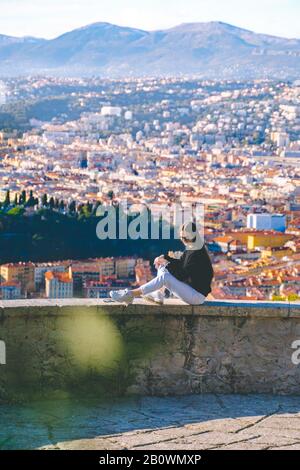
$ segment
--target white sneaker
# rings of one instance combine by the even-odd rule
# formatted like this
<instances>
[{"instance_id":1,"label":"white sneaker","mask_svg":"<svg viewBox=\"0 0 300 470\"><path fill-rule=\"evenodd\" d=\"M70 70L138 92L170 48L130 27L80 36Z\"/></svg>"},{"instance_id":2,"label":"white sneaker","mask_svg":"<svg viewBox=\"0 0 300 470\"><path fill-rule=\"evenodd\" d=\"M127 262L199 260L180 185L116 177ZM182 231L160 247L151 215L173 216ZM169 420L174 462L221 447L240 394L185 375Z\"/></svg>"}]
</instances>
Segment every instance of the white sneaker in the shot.
<instances>
[{"instance_id":1,"label":"white sneaker","mask_svg":"<svg viewBox=\"0 0 300 470\"><path fill-rule=\"evenodd\" d=\"M132 304L134 299L134 295L132 293L129 289L125 289L127 290L123 290L111 291L109 294L110 296L113 301L118 302L124 303L128 305Z\"/></svg>"},{"instance_id":2,"label":"white sneaker","mask_svg":"<svg viewBox=\"0 0 300 470\"><path fill-rule=\"evenodd\" d=\"M163 305L164 303L164 297L163 293L159 291L160 292L151 293L143 296L144 299L152 303L158 304L159 305Z\"/></svg>"}]
</instances>

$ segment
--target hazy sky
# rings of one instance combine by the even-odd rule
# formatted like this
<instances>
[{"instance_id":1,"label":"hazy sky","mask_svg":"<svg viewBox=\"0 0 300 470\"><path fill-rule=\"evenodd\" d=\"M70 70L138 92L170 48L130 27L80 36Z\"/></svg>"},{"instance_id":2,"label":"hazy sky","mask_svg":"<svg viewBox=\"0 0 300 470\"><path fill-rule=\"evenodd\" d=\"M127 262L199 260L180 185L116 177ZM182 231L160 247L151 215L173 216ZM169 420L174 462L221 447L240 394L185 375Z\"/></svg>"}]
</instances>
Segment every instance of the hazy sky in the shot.
<instances>
[{"instance_id":1,"label":"hazy sky","mask_svg":"<svg viewBox=\"0 0 300 470\"><path fill-rule=\"evenodd\" d=\"M18 36L29 35L50 38L57 36L62 33L94 22L103 21L150 30L170 27L185 22L222 21L259 32L283 36L300 38L300 0L0 0L0 34L5 34Z\"/></svg>"}]
</instances>

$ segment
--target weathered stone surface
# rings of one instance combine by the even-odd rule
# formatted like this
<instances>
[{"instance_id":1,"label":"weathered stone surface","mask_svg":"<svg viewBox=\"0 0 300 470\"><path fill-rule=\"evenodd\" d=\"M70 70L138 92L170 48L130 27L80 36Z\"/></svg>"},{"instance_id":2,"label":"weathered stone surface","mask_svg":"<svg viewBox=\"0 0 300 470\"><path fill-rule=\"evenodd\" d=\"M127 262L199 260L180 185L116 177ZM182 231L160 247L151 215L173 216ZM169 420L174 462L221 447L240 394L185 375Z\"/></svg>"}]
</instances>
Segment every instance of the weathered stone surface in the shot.
<instances>
[{"instance_id":1,"label":"weathered stone surface","mask_svg":"<svg viewBox=\"0 0 300 470\"><path fill-rule=\"evenodd\" d=\"M244 450L300 449L300 412L288 413L284 412L290 408L288 398L281 397L276 404L276 397L270 403L268 397L261 396L241 397L238 405L238 397L222 396L203 396L205 403L201 403L200 396L194 398L194 418L199 420L199 413L207 405L207 416L201 421L184 424L188 417L183 418L183 409L190 409L191 405L186 398L178 399L178 407L173 408L173 419L178 419L182 424L175 426L145 428L127 432L92 438L58 443L44 448L51 450L110 450L114 449L125 450ZM265 410L266 414L254 416L246 416L252 412L254 413L259 409ZM149 405L144 408L145 419L152 416ZM221 415L229 417L221 419L213 419ZM299 409L294 399L294 409Z\"/></svg>"},{"instance_id":2,"label":"weathered stone surface","mask_svg":"<svg viewBox=\"0 0 300 470\"><path fill-rule=\"evenodd\" d=\"M253 393L300 394L300 366L292 363L292 343L300 338L300 304L257 302L207 302L202 306L194 307L171 301L162 306L147 304L139 301L130 307L96 300L71 299L63 301L33 300L29 301L3 301L0 305L0 340L5 341L7 349L7 364L0 367L0 399L7 400L31 399L55 393L66 393L76 395L124 395L128 394L147 395L164 395L196 393Z\"/></svg>"},{"instance_id":3,"label":"weathered stone surface","mask_svg":"<svg viewBox=\"0 0 300 470\"><path fill-rule=\"evenodd\" d=\"M300 446L300 412L299 397L266 395L224 395L212 394L158 397L90 398L75 399L66 393L61 393L51 400L43 400L38 402L6 404L0 405L0 449L25 449L42 448L61 449L65 448L76 449L84 448L89 449L187 449L272 449Z\"/></svg>"}]
</instances>

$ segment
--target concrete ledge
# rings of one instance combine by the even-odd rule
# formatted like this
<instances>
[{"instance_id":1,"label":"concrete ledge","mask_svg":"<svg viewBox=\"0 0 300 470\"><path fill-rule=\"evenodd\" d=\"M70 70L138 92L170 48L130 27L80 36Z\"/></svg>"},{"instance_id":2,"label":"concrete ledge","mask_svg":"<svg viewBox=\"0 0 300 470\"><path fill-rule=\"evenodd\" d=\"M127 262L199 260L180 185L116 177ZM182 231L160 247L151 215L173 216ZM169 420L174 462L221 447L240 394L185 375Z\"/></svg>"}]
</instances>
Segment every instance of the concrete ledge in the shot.
<instances>
[{"instance_id":1,"label":"concrete ledge","mask_svg":"<svg viewBox=\"0 0 300 470\"><path fill-rule=\"evenodd\" d=\"M210 315L246 317L252 316L259 317L280 317L284 318L289 317L294 317L296 318L300 316L300 303L282 302L238 301L206 301L202 306L190 306L179 300L166 300L163 306L152 304L143 300L137 300L130 306L105 300L91 299L38 299L26 300L20 299L0 302L0 316L24 314L37 315L46 311L53 314L63 314L71 311L74 313L79 312L81 308L89 308L90 312L96 309L99 314L103 313L113 315L122 313L124 315L139 315L143 314L160 315L190 315L205 316Z\"/></svg>"},{"instance_id":2,"label":"concrete ledge","mask_svg":"<svg viewBox=\"0 0 300 470\"><path fill-rule=\"evenodd\" d=\"M300 395L300 367L293 344L300 339L300 303L288 303L233 301L207 301L204 305L192 307L178 301L169 301L162 306L137 301L131 306L88 299L52 300L41 299L8 301L0 303L0 340L5 342L7 357L6 365L0 365L0 400L34 399L54 394L73 395L167 395L197 393L263 393Z\"/></svg>"}]
</instances>

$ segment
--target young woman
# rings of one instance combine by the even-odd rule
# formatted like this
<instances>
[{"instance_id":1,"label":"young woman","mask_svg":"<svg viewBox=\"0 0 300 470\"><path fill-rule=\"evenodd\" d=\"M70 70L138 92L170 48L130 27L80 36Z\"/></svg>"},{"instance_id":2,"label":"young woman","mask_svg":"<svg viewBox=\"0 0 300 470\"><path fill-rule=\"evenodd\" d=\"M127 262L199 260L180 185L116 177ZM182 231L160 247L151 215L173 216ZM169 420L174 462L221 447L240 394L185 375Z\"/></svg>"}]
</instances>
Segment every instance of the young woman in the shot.
<instances>
[{"instance_id":1,"label":"young woman","mask_svg":"<svg viewBox=\"0 0 300 470\"><path fill-rule=\"evenodd\" d=\"M191 222L182 226L180 232L181 240L186 248L180 259L176 259L172 258L167 255L162 255L156 259L154 263L157 270L157 276L151 281L137 289L132 290L128 289L121 291L111 291L110 296L114 301L126 303L128 305L132 303L134 298L143 296L158 301L162 298L157 294L162 288L166 288L177 297L191 305L199 305L203 304L207 296L211 291L211 283L214 275L212 265L206 248L197 231L195 223Z\"/></svg>"}]
</instances>

